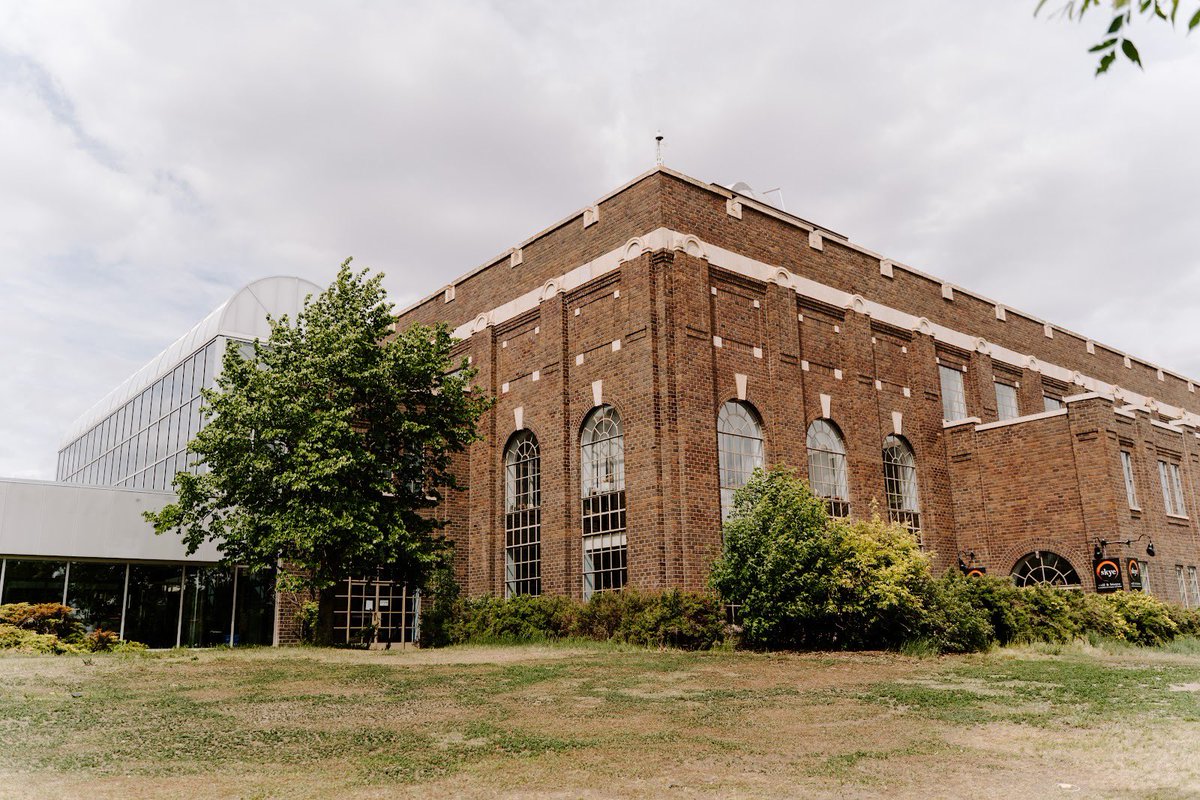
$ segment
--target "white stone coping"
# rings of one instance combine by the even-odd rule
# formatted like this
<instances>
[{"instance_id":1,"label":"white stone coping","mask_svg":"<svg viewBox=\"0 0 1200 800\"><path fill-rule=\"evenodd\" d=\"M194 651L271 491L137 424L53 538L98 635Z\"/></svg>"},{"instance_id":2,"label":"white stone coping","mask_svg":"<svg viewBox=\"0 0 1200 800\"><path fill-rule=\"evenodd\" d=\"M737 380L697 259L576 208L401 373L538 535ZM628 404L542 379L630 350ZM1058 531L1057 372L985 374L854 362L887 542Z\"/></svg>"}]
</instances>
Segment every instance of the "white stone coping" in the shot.
<instances>
[{"instance_id":1,"label":"white stone coping","mask_svg":"<svg viewBox=\"0 0 1200 800\"><path fill-rule=\"evenodd\" d=\"M660 227L553 279L457 327L453 335L463 340L491 325L498 325L536 307L541 301L561 292L569 291L617 268L623 261L635 258L645 252L663 249L677 249L708 260L710 264L760 281L778 284L790 288L798 295L869 316L898 328L932 336L937 340L964 350L986 353L993 359L1019 369L1027 368L1062 382L1081 387L1084 391L1070 397L1075 400L1096 396L1122 401L1144 410L1149 410L1149 397L1036 358L897 309L798 275L783 267L771 265L703 241L692 235ZM1185 424L1200 428L1200 415L1163 403L1157 403L1161 414L1179 419Z\"/></svg>"},{"instance_id":2,"label":"white stone coping","mask_svg":"<svg viewBox=\"0 0 1200 800\"><path fill-rule=\"evenodd\" d=\"M708 183L660 165L639 175L596 200L593 204L582 208L558 221L451 282L448 286L453 287L497 263L510 258L516 252L554 230L585 216L586 212L651 176L660 172L704 190L729 199L736 196L740 204L751 207L763 214L810 233L818 230L821 236L879 261L881 265L881 273L891 277L897 268L942 287L943 296L953 296L958 293L995 307L997 320L1006 321L1008 311L1042 325L1046 335L1052 338L1055 330L1076 338L1082 342L1087 353L1094 354L1097 345L1123 358L1130 367L1132 360L1192 385L1193 381L1178 373L1164 369L1146 360L1133 357L1114 347L1099 343L1090 338L994 300L976 292L933 276L915 268L881 255L852 241L842 235L722 186ZM444 287L410 305L398 313L402 315L435 298L444 291Z\"/></svg>"},{"instance_id":3,"label":"white stone coping","mask_svg":"<svg viewBox=\"0 0 1200 800\"><path fill-rule=\"evenodd\" d=\"M979 431L990 430L1045 419L1061 416L1065 416L1069 413L1066 408L1046 411L985 424L977 424L974 430Z\"/></svg>"}]
</instances>

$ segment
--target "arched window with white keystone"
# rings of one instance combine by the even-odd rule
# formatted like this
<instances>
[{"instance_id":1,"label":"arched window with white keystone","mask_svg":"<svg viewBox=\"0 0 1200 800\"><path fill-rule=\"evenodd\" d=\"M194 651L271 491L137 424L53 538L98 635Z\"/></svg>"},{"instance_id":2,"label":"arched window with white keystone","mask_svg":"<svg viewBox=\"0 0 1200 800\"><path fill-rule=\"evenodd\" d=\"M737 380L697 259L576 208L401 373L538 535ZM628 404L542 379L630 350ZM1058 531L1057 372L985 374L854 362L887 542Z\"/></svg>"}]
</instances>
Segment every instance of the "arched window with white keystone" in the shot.
<instances>
[{"instance_id":1,"label":"arched window with white keystone","mask_svg":"<svg viewBox=\"0 0 1200 800\"><path fill-rule=\"evenodd\" d=\"M732 400L723 404L719 410L717 422L720 496L722 521L726 518L731 510L734 492L746 484L754 470L764 465L764 447L761 421L753 408L745 402Z\"/></svg>"},{"instance_id":2,"label":"arched window with white keystone","mask_svg":"<svg viewBox=\"0 0 1200 800\"><path fill-rule=\"evenodd\" d=\"M586 600L596 592L620 590L627 581L626 495L625 490L623 425L617 410L608 404L593 409L584 421L581 433L581 471L583 578L583 594Z\"/></svg>"},{"instance_id":3,"label":"arched window with white keystone","mask_svg":"<svg viewBox=\"0 0 1200 800\"><path fill-rule=\"evenodd\" d=\"M520 595L539 595L541 590L540 559L541 496L540 491L540 448L536 437L530 430L520 430L511 437L505 451L505 595L509 597Z\"/></svg>"},{"instance_id":4,"label":"arched window with white keystone","mask_svg":"<svg viewBox=\"0 0 1200 800\"><path fill-rule=\"evenodd\" d=\"M920 530L920 515L915 456L911 447L905 439L896 435L889 435L884 439L883 458L886 496L889 520L899 522L914 530Z\"/></svg>"},{"instance_id":5,"label":"arched window with white keystone","mask_svg":"<svg viewBox=\"0 0 1200 800\"><path fill-rule=\"evenodd\" d=\"M849 515L849 499L845 444L841 432L831 420L817 419L809 427L807 433L808 470L810 486L816 495L825 499L830 516L844 517Z\"/></svg>"}]
</instances>

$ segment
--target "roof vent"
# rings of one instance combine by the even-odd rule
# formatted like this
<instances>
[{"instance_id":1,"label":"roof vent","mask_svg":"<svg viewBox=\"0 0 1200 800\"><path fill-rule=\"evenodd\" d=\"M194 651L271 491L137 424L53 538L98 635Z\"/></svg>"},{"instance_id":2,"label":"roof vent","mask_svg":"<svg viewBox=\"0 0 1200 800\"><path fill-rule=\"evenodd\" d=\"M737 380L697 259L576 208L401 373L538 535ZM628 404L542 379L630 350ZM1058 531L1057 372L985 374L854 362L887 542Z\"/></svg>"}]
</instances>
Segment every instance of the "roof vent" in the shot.
<instances>
[{"instance_id":1,"label":"roof vent","mask_svg":"<svg viewBox=\"0 0 1200 800\"><path fill-rule=\"evenodd\" d=\"M778 187L761 192L757 192L747 183L743 181L739 181L726 187L732 191L740 195L767 205L770 205L786 212L783 196L782 189ZM777 202L774 202L768 198L772 195L776 195Z\"/></svg>"}]
</instances>

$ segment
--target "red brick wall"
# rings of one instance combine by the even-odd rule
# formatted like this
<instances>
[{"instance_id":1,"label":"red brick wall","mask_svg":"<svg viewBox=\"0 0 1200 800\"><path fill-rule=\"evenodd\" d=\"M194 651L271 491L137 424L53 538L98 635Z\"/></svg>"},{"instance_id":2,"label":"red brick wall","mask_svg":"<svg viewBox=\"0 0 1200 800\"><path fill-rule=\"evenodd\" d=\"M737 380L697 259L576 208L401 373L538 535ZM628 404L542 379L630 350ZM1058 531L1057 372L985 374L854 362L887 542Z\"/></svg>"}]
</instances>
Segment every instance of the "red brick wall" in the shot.
<instances>
[{"instance_id":1,"label":"red brick wall","mask_svg":"<svg viewBox=\"0 0 1200 800\"><path fill-rule=\"evenodd\" d=\"M630 583L641 588L702 587L721 542L715 419L721 404L737 395L737 375L746 375L746 399L763 418L767 461L807 469L806 428L822 414L822 394L830 397L830 416L846 437L852 514L867 515L874 504L885 509L882 444L900 414L901 430L917 457L923 541L943 570L969 549L994 573L1004 574L1029 550L1049 549L1069 558L1088 584L1093 542L1152 535L1160 554L1151 570L1152 587L1175 599L1172 565L1200 563L1192 521L1166 518L1157 486L1155 453L1167 452L1184 465L1190 509L1196 507L1200 452L1194 437L1121 416L1103 399L1072 402L1069 414L977 431L971 423L943 430L938 362L966 367L964 384L969 412L987 422L996 420L995 377L1017 383L1021 414L1042 412L1043 375L994 363L985 353L959 351L924 334L895 329L856 311L825 307L782 287L726 271L677 249L645 253L576 289L550 297L528 312L474 334L460 346L478 370L477 383L498 400L481 422L482 439L460 461L465 490L448 500L442 513L457 547L457 569L469 594L504 593L503 447L515 429L517 408L541 447L543 591L580 596L582 588L579 465L580 426L593 405L593 382L602 381L602 400L618 409L624 422ZM897 269L891 279L879 275L879 262L827 238L822 252L810 248L806 231L745 207L740 221L726 214L723 197L663 173L655 173L602 203L600 222L585 229L577 216L524 247L521 266L500 262L459 283L453 303L434 297L401 320L460 324L662 225L1047 361L1194 409L1200 407L1184 384L1140 365L1126 370L1120 357L1058 331L1047 339L1040 324L1009 311L1006 322L996 321L994 307L958 291L953 301L942 299L940 284ZM1142 511L1130 515L1117 453L1122 440L1137 449ZM1125 550L1144 552L1144 542Z\"/></svg>"}]
</instances>

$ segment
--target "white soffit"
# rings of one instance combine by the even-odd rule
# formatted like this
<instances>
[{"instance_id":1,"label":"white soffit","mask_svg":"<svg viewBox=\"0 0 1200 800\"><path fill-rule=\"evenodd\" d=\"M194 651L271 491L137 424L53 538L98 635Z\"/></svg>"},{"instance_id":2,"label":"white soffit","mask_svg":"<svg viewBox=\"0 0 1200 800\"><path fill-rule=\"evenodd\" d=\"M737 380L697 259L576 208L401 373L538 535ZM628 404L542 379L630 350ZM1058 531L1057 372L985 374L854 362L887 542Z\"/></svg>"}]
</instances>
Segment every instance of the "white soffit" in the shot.
<instances>
[{"instance_id":1,"label":"white soffit","mask_svg":"<svg viewBox=\"0 0 1200 800\"><path fill-rule=\"evenodd\" d=\"M141 516L144 511L157 511L176 498L171 493L0 478L0 556L78 558L188 562L216 562L222 556L214 543L206 542L190 557L180 537L175 532L156 536L151 525Z\"/></svg>"},{"instance_id":2,"label":"white soffit","mask_svg":"<svg viewBox=\"0 0 1200 800\"><path fill-rule=\"evenodd\" d=\"M277 318L285 314L293 319L301 309L306 296L323 291L317 284L302 278L287 276L276 276L257 280L243 287L145 365L107 394L78 418L67 431L59 447L65 447L152 384L197 350L219 336L249 340L266 338L269 334L268 315Z\"/></svg>"}]
</instances>

